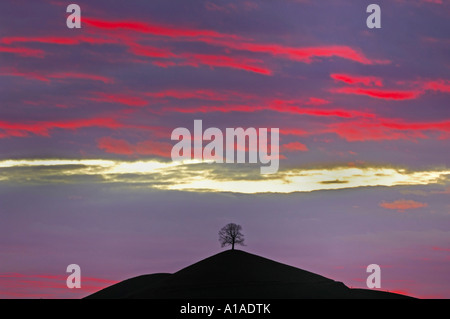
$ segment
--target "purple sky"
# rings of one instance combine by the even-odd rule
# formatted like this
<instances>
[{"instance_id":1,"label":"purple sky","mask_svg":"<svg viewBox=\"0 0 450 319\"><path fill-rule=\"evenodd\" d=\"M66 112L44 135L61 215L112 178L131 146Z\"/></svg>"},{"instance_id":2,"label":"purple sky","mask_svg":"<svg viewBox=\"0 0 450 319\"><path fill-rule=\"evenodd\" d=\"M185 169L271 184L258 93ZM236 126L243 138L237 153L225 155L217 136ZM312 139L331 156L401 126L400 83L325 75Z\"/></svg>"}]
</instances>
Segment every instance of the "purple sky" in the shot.
<instances>
[{"instance_id":1,"label":"purple sky","mask_svg":"<svg viewBox=\"0 0 450 319\"><path fill-rule=\"evenodd\" d=\"M244 250L344 282L348 286L365 288L368 264L380 264L382 271L382 290L396 291L424 298L450 298L450 166L449 145L450 131L449 24L450 3L441 0L377 1L382 11L382 29L368 29L366 7L374 1L184 1L81 1L82 29L67 29L66 22L68 1L1 1L0 12L0 298L79 298L128 277L157 272L173 272L220 251L217 233L226 223L235 222L243 226L247 244ZM259 164L237 164L173 163L169 155L172 148L171 131L178 127L193 129L193 121L201 118L204 127L280 128L280 171L275 175L260 175ZM66 266L75 263L82 267L82 290L71 290L66 287Z\"/></svg>"}]
</instances>

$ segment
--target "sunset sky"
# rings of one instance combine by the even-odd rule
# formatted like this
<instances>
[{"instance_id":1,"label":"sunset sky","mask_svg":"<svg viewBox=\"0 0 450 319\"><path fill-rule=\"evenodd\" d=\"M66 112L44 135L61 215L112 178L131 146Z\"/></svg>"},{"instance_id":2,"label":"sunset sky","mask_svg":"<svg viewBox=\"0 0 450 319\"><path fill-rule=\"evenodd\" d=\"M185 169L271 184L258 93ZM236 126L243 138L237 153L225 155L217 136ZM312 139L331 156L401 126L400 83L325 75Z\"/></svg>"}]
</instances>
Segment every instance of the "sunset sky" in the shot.
<instances>
[{"instance_id":1,"label":"sunset sky","mask_svg":"<svg viewBox=\"0 0 450 319\"><path fill-rule=\"evenodd\" d=\"M0 298L80 298L124 279L143 274L175 271L221 251L217 232L230 221L242 225L247 245L240 249L344 282L349 287L366 288L366 268L370 263L382 266L381 289L427 298L450 298L450 76L449 2L444 0L328 1L298 0L271 1L243 0L80 1L82 29L68 29L66 8L72 1L0 1ZM202 120L203 128L280 128L280 162L277 174L261 175L260 164L213 164L199 161L173 162L171 132L179 126L193 130L194 120ZM66 288L68 264L79 264L82 275L82 289ZM366 25L368 4L380 4L382 29L369 29Z\"/></svg>"}]
</instances>

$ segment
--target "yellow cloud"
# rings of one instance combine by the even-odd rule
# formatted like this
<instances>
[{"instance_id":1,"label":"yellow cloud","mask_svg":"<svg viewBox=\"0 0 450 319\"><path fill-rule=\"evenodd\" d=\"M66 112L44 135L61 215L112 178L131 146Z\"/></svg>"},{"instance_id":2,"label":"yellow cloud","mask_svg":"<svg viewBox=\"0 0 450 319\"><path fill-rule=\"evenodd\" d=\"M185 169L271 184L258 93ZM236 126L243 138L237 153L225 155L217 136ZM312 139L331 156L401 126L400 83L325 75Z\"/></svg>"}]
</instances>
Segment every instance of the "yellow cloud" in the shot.
<instances>
[{"instance_id":1,"label":"yellow cloud","mask_svg":"<svg viewBox=\"0 0 450 319\"><path fill-rule=\"evenodd\" d=\"M94 159L89 160L51 159L40 159L38 160L8 160L0 161L0 178L1 182L68 183L78 183L83 182L83 177L98 177L94 180L87 178L84 182L92 183L94 182L131 184L165 190L195 191L210 192L230 192L247 194L264 193L282 193L305 192L320 190L331 190L372 186L427 185L445 182L450 171L446 169L423 171L410 171L402 168L382 167L340 167L304 169L290 169L280 170L277 174L267 175L260 175L255 167L244 165L213 164L199 161L167 162L153 160L129 161Z\"/></svg>"}]
</instances>

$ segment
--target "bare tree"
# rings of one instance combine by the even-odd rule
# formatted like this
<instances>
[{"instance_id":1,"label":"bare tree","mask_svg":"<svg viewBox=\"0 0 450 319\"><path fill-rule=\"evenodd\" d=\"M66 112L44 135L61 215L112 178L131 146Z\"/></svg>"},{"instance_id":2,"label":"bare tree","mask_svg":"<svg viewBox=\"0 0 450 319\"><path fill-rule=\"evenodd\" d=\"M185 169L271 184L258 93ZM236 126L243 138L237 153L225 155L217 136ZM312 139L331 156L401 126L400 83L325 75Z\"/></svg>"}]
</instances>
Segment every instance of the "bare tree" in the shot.
<instances>
[{"instance_id":1,"label":"bare tree","mask_svg":"<svg viewBox=\"0 0 450 319\"><path fill-rule=\"evenodd\" d=\"M242 228L241 226L233 223L230 223L223 227L219 232L219 241L221 242L221 246L224 247L230 245L232 245L232 250L234 250L235 243L244 246L244 236L241 232Z\"/></svg>"}]
</instances>

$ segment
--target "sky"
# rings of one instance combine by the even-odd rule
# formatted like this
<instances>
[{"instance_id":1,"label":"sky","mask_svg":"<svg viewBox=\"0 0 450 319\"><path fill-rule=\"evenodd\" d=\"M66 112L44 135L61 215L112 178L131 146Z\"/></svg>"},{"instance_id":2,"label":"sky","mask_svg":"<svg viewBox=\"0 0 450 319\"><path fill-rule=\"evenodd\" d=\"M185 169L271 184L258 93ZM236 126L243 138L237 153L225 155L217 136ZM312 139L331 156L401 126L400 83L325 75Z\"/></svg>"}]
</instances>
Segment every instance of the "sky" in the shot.
<instances>
[{"instance_id":1,"label":"sky","mask_svg":"<svg viewBox=\"0 0 450 319\"><path fill-rule=\"evenodd\" d=\"M149 273L172 273L223 250L218 240L218 230L229 222L241 224L247 245L239 249L329 277L352 287L366 288L367 266L375 263L381 266L381 290L397 292L421 298L450 298L450 113L449 104L450 2L442 0L376 0L381 9L381 28L368 29L366 7L376 1L313 0L255 1L174 0L166 1L76 1L81 9L81 28L68 29L66 8L72 1L0 1L0 298L80 298L125 279ZM260 174L261 163L212 163L200 160L172 161L171 152L177 141L171 140L171 132L180 126L194 132L194 120L202 120L203 128L279 128L279 170L273 174ZM81 267L82 288L68 289L66 267L72 263Z\"/></svg>"}]
</instances>

